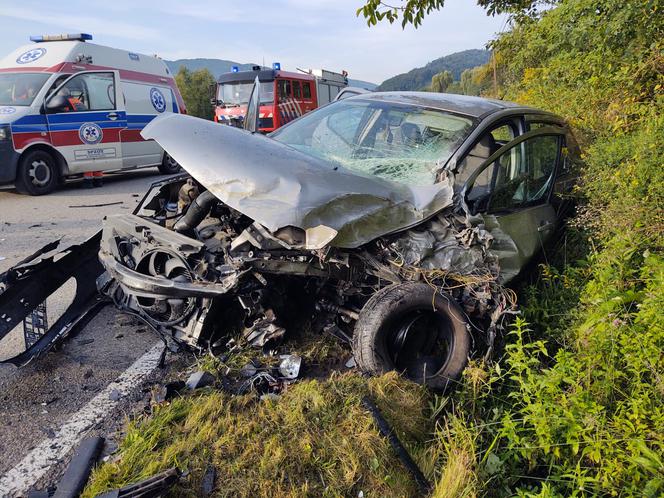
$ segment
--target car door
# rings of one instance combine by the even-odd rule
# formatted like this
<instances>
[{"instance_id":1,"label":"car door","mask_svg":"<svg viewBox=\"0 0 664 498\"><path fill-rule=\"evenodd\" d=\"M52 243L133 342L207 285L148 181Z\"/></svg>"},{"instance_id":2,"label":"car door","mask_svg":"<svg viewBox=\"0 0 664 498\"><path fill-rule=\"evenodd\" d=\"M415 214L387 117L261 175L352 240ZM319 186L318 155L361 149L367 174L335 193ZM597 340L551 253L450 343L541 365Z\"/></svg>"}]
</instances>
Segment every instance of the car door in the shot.
<instances>
[{"instance_id":1,"label":"car door","mask_svg":"<svg viewBox=\"0 0 664 498\"><path fill-rule=\"evenodd\" d=\"M514 277L535 254L552 237L557 221L557 213L551 201L556 175L558 171L566 132L559 127L545 127L524 134L504 145L487 159L470 177L462 190L462 194L471 214L479 218L494 237L491 250L499 257L502 281L507 281Z\"/></svg>"},{"instance_id":2,"label":"car door","mask_svg":"<svg viewBox=\"0 0 664 498\"><path fill-rule=\"evenodd\" d=\"M78 173L88 171L102 171L122 168L122 155L121 132L128 126L121 91L118 71L106 71L88 71L75 74L62 83L45 101L45 105L50 141L66 159L70 173Z\"/></svg>"}]
</instances>

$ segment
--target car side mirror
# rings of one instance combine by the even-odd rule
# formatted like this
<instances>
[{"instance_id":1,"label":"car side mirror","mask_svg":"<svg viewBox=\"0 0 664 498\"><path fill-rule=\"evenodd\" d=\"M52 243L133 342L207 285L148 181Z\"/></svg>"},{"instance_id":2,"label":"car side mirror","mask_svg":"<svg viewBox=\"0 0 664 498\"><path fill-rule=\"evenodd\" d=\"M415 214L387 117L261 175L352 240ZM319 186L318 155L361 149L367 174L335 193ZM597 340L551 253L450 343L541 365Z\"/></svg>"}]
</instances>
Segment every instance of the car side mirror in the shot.
<instances>
[{"instance_id":1,"label":"car side mirror","mask_svg":"<svg viewBox=\"0 0 664 498\"><path fill-rule=\"evenodd\" d=\"M45 109L47 113L54 113L62 110L66 107L68 103L65 97L61 95L56 95L51 98L47 101L45 105Z\"/></svg>"},{"instance_id":2,"label":"car side mirror","mask_svg":"<svg viewBox=\"0 0 664 498\"><path fill-rule=\"evenodd\" d=\"M219 101L217 98L217 84L215 83L208 86L208 92L210 99L210 101L212 105L219 105Z\"/></svg>"}]
</instances>

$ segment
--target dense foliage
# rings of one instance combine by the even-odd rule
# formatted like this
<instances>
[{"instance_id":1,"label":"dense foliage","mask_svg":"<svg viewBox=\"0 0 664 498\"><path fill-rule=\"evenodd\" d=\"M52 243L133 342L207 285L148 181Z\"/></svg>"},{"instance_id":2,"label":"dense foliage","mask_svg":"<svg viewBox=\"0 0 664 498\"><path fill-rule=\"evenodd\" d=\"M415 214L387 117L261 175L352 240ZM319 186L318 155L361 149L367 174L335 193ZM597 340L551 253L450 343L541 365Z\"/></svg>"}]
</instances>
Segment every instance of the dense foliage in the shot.
<instances>
[{"instance_id":1,"label":"dense foliage","mask_svg":"<svg viewBox=\"0 0 664 498\"><path fill-rule=\"evenodd\" d=\"M424 18L433 12L442 9L445 4L444 0L396 0L385 2L381 0L365 0L365 4L357 10L356 15L361 15L366 19L367 25L372 26L386 20L391 24L401 19L402 28L411 25L416 28L421 25ZM514 16L536 16L540 6L546 6L557 3L558 0L477 0L477 4L485 8L490 15L508 13Z\"/></svg>"},{"instance_id":2,"label":"dense foliage","mask_svg":"<svg viewBox=\"0 0 664 498\"><path fill-rule=\"evenodd\" d=\"M558 255L568 265L544 266L539 281L522 292L523 316L508 336L505 357L477 383L477 372L469 369L463 398L445 423L450 428L442 441L451 449L445 465L453 464L453 452L460 446L473 453L469 494L563 496L661 496L664 492L664 264L661 250L664 234L664 112L664 1L625 2L617 0L566 0L540 16L517 16L512 29L494 42L497 86L493 87L493 67L483 66L465 77L483 93L551 110L564 116L574 127L585 151L578 190L580 210ZM580 259L570 264L570 256Z\"/></svg>"},{"instance_id":3,"label":"dense foliage","mask_svg":"<svg viewBox=\"0 0 664 498\"><path fill-rule=\"evenodd\" d=\"M202 69L191 71L182 65L175 77L178 88L181 93L186 105L188 114L205 119L212 119L214 114L213 106L210 102L210 98L212 97L211 88L215 83L215 79L207 69Z\"/></svg>"},{"instance_id":4,"label":"dense foliage","mask_svg":"<svg viewBox=\"0 0 664 498\"><path fill-rule=\"evenodd\" d=\"M434 75L448 70L452 75L454 80L458 80L464 70L487 63L489 59L490 52L486 50L472 49L451 54L437 59L428 63L423 67L413 69L409 72L400 74L390 78L381 83L376 91L387 91L400 90L405 91L420 90L428 86L431 82Z\"/></svg>"},{"instance_id":5,"label":"dense foliage","mask_svg":"<svg viewBox=\"0 0 664 498\"><path fill-rule=\"evenodd\" d=\"M453 82L453 78L452 74L448 71L444 71L437 74L432 77L431 84L429 90L433 92L445 92L452 83Z\"/></svg>"}]
</instances>

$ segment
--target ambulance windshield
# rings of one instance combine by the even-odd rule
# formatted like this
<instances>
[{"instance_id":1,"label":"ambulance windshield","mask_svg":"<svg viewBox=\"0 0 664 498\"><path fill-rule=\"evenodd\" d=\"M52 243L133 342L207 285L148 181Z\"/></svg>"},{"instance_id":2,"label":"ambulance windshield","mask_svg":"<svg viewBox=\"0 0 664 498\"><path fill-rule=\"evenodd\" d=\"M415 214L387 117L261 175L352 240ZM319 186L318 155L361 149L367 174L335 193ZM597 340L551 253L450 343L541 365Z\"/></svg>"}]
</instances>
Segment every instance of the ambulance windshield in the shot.
<instances>
[{"instance_id":1,"label":"ambulance windshield","mask_svg":"<svg viewBox=\"0 0 664 498\"><path fill-rule=\"evenodd\" d=\"M0 73L0 105L5 106L30 106L37 94L51 75L50 73Z\"/></svg>"},{"instance_id":2,"label":"ambulance windshield","mask_svg":"<svg viewBox=\"0 0 664 498\"><path fill-rule=\"evenodd\" d=\"M247 104L251 93L254 82L230 82L219 85L218 95L217 99L221 101L226 105L242 105ZM262 105L268 105L273 103L274 97L274 81L262 82L260 92Z\"/></svg>"}]
</instances>

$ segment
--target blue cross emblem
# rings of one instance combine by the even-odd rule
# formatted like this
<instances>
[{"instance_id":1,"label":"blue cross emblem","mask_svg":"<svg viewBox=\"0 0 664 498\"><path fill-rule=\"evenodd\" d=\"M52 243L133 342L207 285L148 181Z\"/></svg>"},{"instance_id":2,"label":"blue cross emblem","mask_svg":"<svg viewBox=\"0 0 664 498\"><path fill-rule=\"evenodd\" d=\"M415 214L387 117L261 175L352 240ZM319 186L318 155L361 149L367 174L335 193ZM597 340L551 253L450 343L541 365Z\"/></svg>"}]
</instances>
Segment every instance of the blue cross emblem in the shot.
<instances>
[{"instance_id":1,"label":"blue cross emblem","mask_svg":"<svg viewBox=\"0 0 664 498\"><path fill-rule=\"evenodd\" d=\"M96 144L100 142L103 138L103 134L101 128L97 124L93 123L84 123L79 130L79 137L82 142L89 144Z\"/></svg>"},{"instance_id":2,"label":"blue cross emblem","mask_svg":"<svg viewBox=\"0 0 664 498\"><path fill-rule=\"evenodd\" d=\"M35 48L23 53L16 59L16 63L21 64L25 64L30 63L35 61L41 57L46 53L46 48Z\"/></svg>"},{"instance_id":3,"label":"blue cross emblem","mask_svg":"<svg viewBox=\"0 0 664 498\"><path fill-rule=\"evenodd\" d=\"M164 96L160 90L156 88L151 88L150 92L150 96L151 102L154 108L160 113L164 112L166 109L166 101Z\"/></svg>"}]
</instances>

